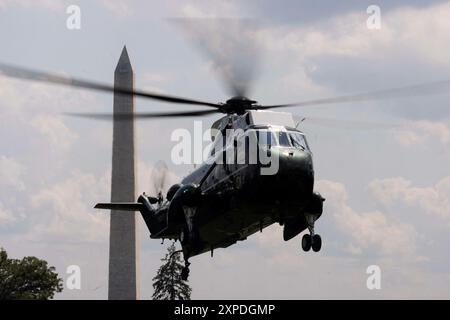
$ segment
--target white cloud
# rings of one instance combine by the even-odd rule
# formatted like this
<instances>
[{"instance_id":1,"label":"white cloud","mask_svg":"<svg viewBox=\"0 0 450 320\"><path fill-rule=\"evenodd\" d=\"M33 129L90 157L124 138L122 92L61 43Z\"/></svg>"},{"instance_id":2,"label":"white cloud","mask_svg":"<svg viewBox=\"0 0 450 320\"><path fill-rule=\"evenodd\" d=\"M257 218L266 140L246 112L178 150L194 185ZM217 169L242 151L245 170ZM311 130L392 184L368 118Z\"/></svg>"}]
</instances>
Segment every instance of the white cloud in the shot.
<instances>
[{"instance_id":1,"label":"white cloud","mask_svg":"<svg viewBox=\"0 0 450 320\"><path fill-rule=\"evenodd\" d=\"M264 53L271 56L269 62L278 65L270 67L276 70L283 69L283 74L276 80L276 72L272 77L272 84L280 83L273 92L280 92L288 96L294 93L298 96L298 92L320 96L337 94L327 85L327 81L334 81L333 87L338 87L347 80L362 76L359 69L352 70L352 63L348 65L348 74L341 74L342 58L349 58L344 61L355 61L358 69L365 60L367 64L367 81L359 83L354 80L353 89L357 91L359 85L369 83L371 74L376 72L384 75L383 79L391 80L410 73L401 71L402 68L410 68L404 63L425 64L427 70L433 68L450 69L450 61L447 55L450 50L450 21L443 12L450 12L450 2L424 8L402 7L390 10L382 10L382 22L380 30L369 30L366 26L367 15L364 8L313 24L297 26L292 24L275 27L271 25L257 34L259 40L264 46ZM398 69L371 70L371 64L380 62L398 65ZM410 83L420 82L412 79Z\"/></svg>"},{"instance_id":2,"label":"white cloud","mask_svg":"<svg viewBox=\"0 0 450 320\"><path fill-rule=\"evenodd\" d=\"M109 215L103 211L101 212L93 209L93 206L102 199L108 198L106 194L110 191L110 173L108 172L100 177L94 175L81 172L76 170L65 180L50 187L45 188L36 192L31 198L32 212L32 216L29 216L31 229L28 238L35 240L48 241L52 239L58 239L59 241L76 242L103 241L107 239L108 233L108 219Z\"/></svg>"},{"instance_id":3,"label":"white cloud","mask_svg":"<svg viewBox=\"0 0 450 320\"><path fill-rule=\"evenodd\" d=\"M45 136L49 141L52 147L56 149L68 150L72 144L78 137L76 133L69 129L59 117L51 116L47 116L42 115L34 117L31 121L31 124L37 131Z\"/></svg>"},{"instance_id":4,"label":"white cloud","mask_svg":"<svg viewBox=\"0 0 450 320\"><path fill-rule=\"evenodd\" d=\"M10 157L0 156L0 185L8 187L13 187L19 190L25 190L25 185L23 181L22 182L22 177L24 173L24 166L14 159Z\"/></svg>"},{"instance_id":5,"label":"white cloud","mask_svg":"<svg viewBox=\"0 0 450 320\"><path fill-rule=\"evenodd\" d=\"M27 101L27 97L24 93L23 87L21 82L13 81L9 79L2 77L0 72L0 96L1 100L0 107L0 119L4 117L12 112L17 110L20 107L26 105Z\"/></svg>"},{"instance_id":6,"label":"white cloud","mask_svg":"<svg viewBox=\"0 0 450 320\"><path fill-rule=\"evenodd\" d=\"M232 18L242 17L242 10L235 5L232 1L214 1L203 2L201 7L195 4L191 3L180 5L180 3L176 4L176 7L174 7L175 12L180 12L183 17L190 18L215 18L234 17Z\"/></svg>"},{"instance_id":7,"label":"white cloud","mask_svg":"<svg viewBox=\"0 0 450 320\"><path fill-rule=\"evenodd\" d=\"M131 16L134 12L132 4L131 6L129 0L125 1L126 0L116 0L112 1L108 0L101 0L102 5L109 11L115 15L121 18Z\"/></svg>"},{"instance_id":8,"label":"white cloud","mask_svg":"<svg viewBox=\"0 0 450 320\"><path fill-rule=\"evenodd\" d=\"M63 112L76 110L81 112L86 111L92 111L92 105L99 105L95 98L95 93L84 90L77 90L63 86L58 86L3 77L0 71L0 117L13 116L21 116L22 118L45 112L59 114ZM58 75L67 76L65 72L57 72Z\"/></svg>"},{"instance_id":9,"label":"white cloud","mask_svg":"<svg viewBox=\"0 0 450 320\"><path fill-rule=\"evenodd\" d=\"M445 53L450 51L450 22L442 12L448 12L450 8L450 2L425 8L413 8L403 7L390 11L383 12L381 30L369 30L366 26L367 13L363 10L336 17L326 24L287 29L283 27L278 29L268 29L266 35L270 41L265 41L269 47L281 51L286 50L293 50L301 56L334 55L357 56L362 54L366 55L385 56L400 51L407 51L409 55L414 55L428 62L450 66L448 59Z\"/></svg>"},{"instance_id":10,"label":"white cloud","mask_svg":"<svg viewBox=\"0 0 450 320\"><path fill-rule=\"evenodd\" d=\"M332 214L337 230L351 237L351 243L343 244L348 251L354 254L358 254L365 250L372 249L382 255L401 255L408 256L415 253L415 242L417 235L415 228L411 225L393 221L380 211L358 212L351 208L348 203L348 195L345 186L341 183L325 180L321 180L316 183L317 190L326 195L325 210Z\"/></svg>"},{"instance_id":11,"label":"white cloud","mask_svg":"<svg viewBox=\"0 0 450 320\"><path fill-rule=\"evenodd\" d=\"M59 11L63 10L65 1L57 0L0 0L0 9L6 9L14 5L15 6L19 6L27 9L34 8L38 8L45 9L53 11Z\"/></svg>"},{"instance_id":12,"label":"white cloud","mask_svg":"<svg viewBox=\"0 0 450 320\"><path fill-rule=\"evenodd\" d=\"M404 178L400 177L384 179L376 179L369 184L369 187L378 201L387 206L391 206L400 203L410 207L418 208L426 213L436 215L446 219L450 219L450 176L442 179L433 186L423 187L419 187L413 186L412 182Z\"/></svg>"},{"instance_id":13,"label":"white cloud","mask_svg":"<svg viewBox=\"0 0 450 320\"><path fill-rule=\"evenodd\" d=\"M403 127L395 131L395 138L397 142L404 146L413 146L431 142L433 141L437 141L442 144L446 145L450 143L450 129L447 124L440 122L436 122L424 120L419 121L409 121L405 123Z\"/></svg>"},{"instance_id":14,"label":"white cloud","mask_svg":"<svg viewBox=\"0 0 450 320\"><path fill-rule=\"evenodd\" d=\"M17 219L13 214L13 213L5 208L1 202L0 203L0 227L5 226L6 226L17 221Z\"/></svg>"},{"instance_id":15,"label":"white cloud","mask_svg":"<svg viewBox=\"0 0 450 320\"><path fill-rule=\"evenodd\" d=\"M31 207L28 215L30 226L28 238L44 240L57 239L68 242L89 241L99 241L106 240L108 235L109 211L92 209L96 202L109 201L110 183L110 170L99 176L75 170L65 180L37 191L31 198ZM152 179L153 166L138 160L138 165L136 177L138 182L137 195L145 191L149 194L156 194ZM168 170L164 186L164 194L171 185L180 181L178 177Z\"/></svg>"}]
</instances>

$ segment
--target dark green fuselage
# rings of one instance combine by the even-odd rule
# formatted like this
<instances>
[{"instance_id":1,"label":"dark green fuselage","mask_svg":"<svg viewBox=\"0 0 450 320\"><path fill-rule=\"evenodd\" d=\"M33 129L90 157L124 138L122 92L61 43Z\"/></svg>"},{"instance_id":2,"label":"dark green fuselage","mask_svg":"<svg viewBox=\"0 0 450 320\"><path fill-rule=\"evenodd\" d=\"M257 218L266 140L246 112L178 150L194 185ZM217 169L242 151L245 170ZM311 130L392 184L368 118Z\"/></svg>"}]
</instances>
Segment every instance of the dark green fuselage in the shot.
<instances>
[{"instance_id":1,"label":"dark green fuselage","mask_svg":"<svg viewBox=\"0 0 450 320\"><path fill-rule=\"evenodd\" d=\"M183 179L180 187L171 200L157 210L153 216L160 216L158 229L154 219L147 219L152 238L180 239L185 256L189 257L218 248L227 247L276 222L284 226L284 239L288 240L300 233L308 226L305 214L313 214L316 220L321 214L323 198L313 193L314 177L312 155L309 148L304 150L290 146L276 146L264 151L278 157L278 169L275 174L267 175L261 174L262 164L213 163L209 164L205 163ZM181 239L180 234L196 232L196 239ZM186 226L189 215L193 216L191 228Z\"/></svg>"}]
</instances>

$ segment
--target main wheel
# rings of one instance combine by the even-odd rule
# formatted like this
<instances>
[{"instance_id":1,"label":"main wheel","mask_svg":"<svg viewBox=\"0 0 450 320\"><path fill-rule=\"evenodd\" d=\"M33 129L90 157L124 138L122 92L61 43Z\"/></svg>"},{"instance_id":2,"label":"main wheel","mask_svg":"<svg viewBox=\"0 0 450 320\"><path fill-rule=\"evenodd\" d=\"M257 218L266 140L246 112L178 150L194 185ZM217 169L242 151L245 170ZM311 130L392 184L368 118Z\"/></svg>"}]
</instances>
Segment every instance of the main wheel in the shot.
<instances>
[{"instance_id":1,"label":"main wheel","mask_svg":"<svg viewBox=\"0 0 450 320\"><path fill-rule=\"evenodd\" d=\"M311 248L311 243L312 243L311 239L311 235L309 234L305 234L302 238L302 249L306 252L310 250Z\"/></svg>"},{"instance_id":2,"label":"main wheel","mask_svg":"<svg viewBox=\"0 0 450 320\"><path fill-rule=\"evenodd\" d=\"M314 252L316 252L320 251L322 245L322 241L320 235L316 234L315 234L312 239L312 248Z\"/></svg>"}]
</instances>

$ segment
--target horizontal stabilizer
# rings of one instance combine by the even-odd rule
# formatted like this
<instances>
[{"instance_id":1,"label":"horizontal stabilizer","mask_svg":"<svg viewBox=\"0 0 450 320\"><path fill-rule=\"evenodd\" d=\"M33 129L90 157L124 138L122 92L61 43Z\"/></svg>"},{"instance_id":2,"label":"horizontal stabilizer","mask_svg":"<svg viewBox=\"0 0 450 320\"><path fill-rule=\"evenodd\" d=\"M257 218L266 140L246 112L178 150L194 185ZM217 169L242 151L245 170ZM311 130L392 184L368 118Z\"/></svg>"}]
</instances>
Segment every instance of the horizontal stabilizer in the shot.
<instances>
[{"instance_id":1,"label":"horizontal stabilizer","mask_svg":"<svg viewBox=\"0 0 450 320\"><path fill-rule=\"evenodd\" d=\"M120 210L125 211L139 211L145 207L142 203L134 202L116 202L114 203L97 203L94 208L99 209L100 209Z\"/></svg>"}]
</instances>

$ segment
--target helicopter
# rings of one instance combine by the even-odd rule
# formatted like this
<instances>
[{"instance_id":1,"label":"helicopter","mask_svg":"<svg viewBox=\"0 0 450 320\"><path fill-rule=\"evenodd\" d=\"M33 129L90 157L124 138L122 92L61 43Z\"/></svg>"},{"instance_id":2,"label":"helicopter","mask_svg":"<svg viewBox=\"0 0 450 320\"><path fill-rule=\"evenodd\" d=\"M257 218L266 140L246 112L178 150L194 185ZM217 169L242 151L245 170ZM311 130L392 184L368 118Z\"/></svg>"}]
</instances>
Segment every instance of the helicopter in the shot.
<instances>
[{"instance_id":1,"label":"helicopter","mask_svg":"<svg viewBox=\"0 0 450 320\"><path fill-rule=\"evenodd\" d=\"M209 159L184 178L181 182L170 187L164 200L161 192L156 196L140 195L136 202L128 203L99 203L94 207L99 209L139 211L149 230L151 239L168 239L180 241L185 262L185 266L181 275L186 280L189 273L189 258L209 251L213 254L214 249L227 247L277 222L284 226L283 239L289 241L308 227L309 232L302 237L302 247L304 251L320 251L322 243L320 235L314 232L314 222L322 215L324 198L319 194L313 192L314 178L312 154L303 132L295 128L294 121L290 114L277 112L252 110L239 115L228 115L215 122L213 126L217 131ZM232 104L238 100L247 101L242 98L233 98ZM276 163L273 172L269 172L272 164Z\"/></svg>"},{"instance_id":2,"label":"helicopter","mask_svg":"<svg viewBox=\"0 0 450 320\"><path fill-rule=\"evenodd\" d=\"M135 202L97 203L94 208L127 211L139 211L153 239L171 239L180 241L185 264L181 274L185 281L189 275L190 258L208 252L212 255L215 249L228 247L275 223L283 225L283 240L289 241L304 231L309 230L302 236L301 246L304 251L320 251L322 247L322 237L315 232L315 223L322 215L325 198L314 190L314 176L313 155L304 132L300 130L291 113L272 111L281 108L315 106L447 93L450 87L450 80L431 82L384 90L328 98L309 100L286 104L263 105L247 97L249 77L240 75L239 66L230 70L238 75L225 77L234 96L223 103L211 102L127 88L45 72L8 64L0 63L0 75L8 77L144 98L172 104L191 105L204 107L195 111L123 113L113 118L122 121L131 121L138 119L197 117L218 114L224 115L212 124L213 145L207 159L178 183L171 186L164 196L161 191L154 195L141 194ZM92 113L70 113L70 115L101 119L112 119L112 114Z\"/></svg>"}]
</instances>

